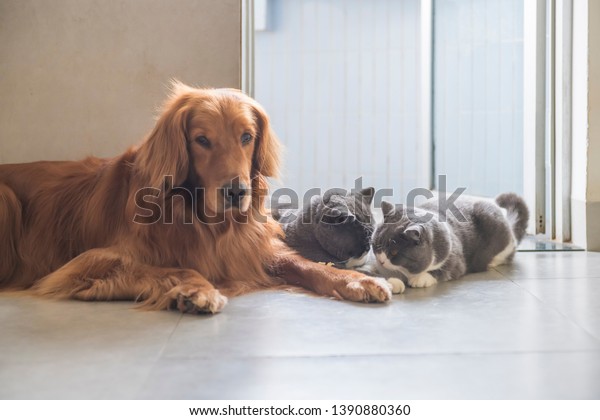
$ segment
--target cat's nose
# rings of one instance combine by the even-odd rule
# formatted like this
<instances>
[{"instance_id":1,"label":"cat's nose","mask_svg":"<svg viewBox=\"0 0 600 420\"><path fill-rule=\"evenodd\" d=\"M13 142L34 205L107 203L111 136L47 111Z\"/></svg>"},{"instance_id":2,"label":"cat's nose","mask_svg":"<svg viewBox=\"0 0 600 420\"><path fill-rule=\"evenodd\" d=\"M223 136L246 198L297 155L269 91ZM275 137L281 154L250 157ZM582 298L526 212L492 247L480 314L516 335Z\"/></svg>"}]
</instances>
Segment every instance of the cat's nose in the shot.
<instances>
[{"instance_id":1,"label":"cat's nose","mask_svg":"<svg viewBox=\"0 0 600 420\"><path fill-rule=\"evenodd\" d=\"M385 260L385 256L382 254L377 254L376 257L377 261L381 264L384 264Z\"/></svg>"}]
</instances>

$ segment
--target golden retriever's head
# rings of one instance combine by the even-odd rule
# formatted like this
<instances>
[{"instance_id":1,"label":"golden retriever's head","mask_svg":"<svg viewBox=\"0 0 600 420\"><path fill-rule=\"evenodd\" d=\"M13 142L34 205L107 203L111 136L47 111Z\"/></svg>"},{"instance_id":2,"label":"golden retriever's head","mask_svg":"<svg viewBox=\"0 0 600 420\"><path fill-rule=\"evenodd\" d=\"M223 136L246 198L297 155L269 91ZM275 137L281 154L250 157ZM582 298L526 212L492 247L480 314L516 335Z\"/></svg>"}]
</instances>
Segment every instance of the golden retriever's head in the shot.
<instances>
[{"instance_id":1,"label":"golden retriever's head","mask_svg":"<svg viewBox=\"0 0 600 420\"><path fill-rule=\"evenodd\" d=\"M138 170L149 187L169 190L173 187L201 188L203 192L203 203L208 214L220 213L233 208L246 212L253 202L259 203L257 185L265 185L263 177L278 176L279 144L270 127L268 116L258 103L241 92L233 89L196 89L174 81L171 95L165 104L154 129L147 140L140 148L136 161ZM165 184L166 176L172 176L172 185Z\"/></svg>"}]
</instances>

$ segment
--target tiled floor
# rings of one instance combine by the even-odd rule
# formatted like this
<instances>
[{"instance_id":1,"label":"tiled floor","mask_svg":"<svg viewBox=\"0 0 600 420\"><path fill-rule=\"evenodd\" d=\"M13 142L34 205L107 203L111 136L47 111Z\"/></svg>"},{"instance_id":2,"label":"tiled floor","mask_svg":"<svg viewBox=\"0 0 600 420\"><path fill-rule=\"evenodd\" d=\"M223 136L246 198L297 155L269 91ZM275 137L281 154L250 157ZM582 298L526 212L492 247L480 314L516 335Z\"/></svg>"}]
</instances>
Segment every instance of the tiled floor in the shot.
<instances>
[{"instance_id":1,"label":"tiled floor","mask_svg":"<svg viewBox=\"0 0 600 420\"><path fill-rule=\"evenodd\" d=\"M145 312L134 310L131 303L96 303L47 301L20 295L0 294L0 399L108 398L189 399L355 399L599 399L600 391L600 253L572 252L536 253L519 253L513 266L424 289L410 289L387 305L362 305L282 292L265 292L232 299L222 314L214 316L183 316L175 312Z\"/></svg>"}]
</instances>

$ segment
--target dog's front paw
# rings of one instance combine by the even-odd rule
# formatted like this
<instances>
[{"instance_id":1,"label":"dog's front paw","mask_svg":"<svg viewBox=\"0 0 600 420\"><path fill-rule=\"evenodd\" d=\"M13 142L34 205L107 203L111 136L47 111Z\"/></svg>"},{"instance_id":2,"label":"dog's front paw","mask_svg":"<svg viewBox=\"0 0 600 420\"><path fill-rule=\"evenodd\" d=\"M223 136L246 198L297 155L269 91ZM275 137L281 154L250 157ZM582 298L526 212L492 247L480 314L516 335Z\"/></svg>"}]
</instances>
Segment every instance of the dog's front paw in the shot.
<instances>
[{"instance_id":1,"label":"dog's front paw","mask_svg":"<svg viewBox=\"0 0 600 420\"><path fill-rule=\"evenodd\" d=\"M424 288L429 287L436 284L437 280L428 272L425 272L409 279L408 278L408 283L411 287L416 288Z\"/></svg>"},{"instance_id":2,"label":"dog's front paw","mask_svg":"<svg viewBox=\"0 0 600 420\"><path fill-rule=\"evenodd\" d=\"M381 278L363 276L349 281L342 286L336 288L334 293L338 298L357 302L385 302L390 300L392 296L392 287L385 279Z\"/></svg>"},{"instance_id":3,"label":"dog's front paw","mask_svg":"<svg viewBox=\"0 0 600 420\"><path fill-rule=\"evenodd\" d=\"M204 290L182 286L175 286L169 293L173 299L173 305L183 313L217 313L221 311L228 301L226 297L224 296L216 289Z\"/></svg>"}]
</instances>

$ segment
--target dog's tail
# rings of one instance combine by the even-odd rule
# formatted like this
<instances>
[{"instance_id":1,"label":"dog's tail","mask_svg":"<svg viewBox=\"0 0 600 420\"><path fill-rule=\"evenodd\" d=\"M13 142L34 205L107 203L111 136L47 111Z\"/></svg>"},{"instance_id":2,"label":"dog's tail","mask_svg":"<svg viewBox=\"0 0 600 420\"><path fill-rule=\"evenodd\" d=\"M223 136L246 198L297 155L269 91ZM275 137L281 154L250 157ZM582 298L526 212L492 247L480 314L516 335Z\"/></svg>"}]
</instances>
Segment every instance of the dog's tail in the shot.
<instances>
[{"instance_id":1,"label":"dog's tail","mask_svg":"<svg viewBox=\"0 0 600 420\"><path fill-rule=\"evenodd\" d=\"M525 202L520 196L514 193L503 193L496 197L496 203L507 211L507 217L517 241L520 242L525 235L529 219L529 211Z\"/></svg>"},{"instance_id":2,"label":"dog's tail","mask_svg":"<svg viewBox=\"0 0 600 420\"><path fill-rule=\"evenodd\" d=\"M22 208L19 200L12 189L4 184L0 184L0 287L7 285L10 281L19 261L18 245L22 227Z\"/></svg>"}]
</instances>

